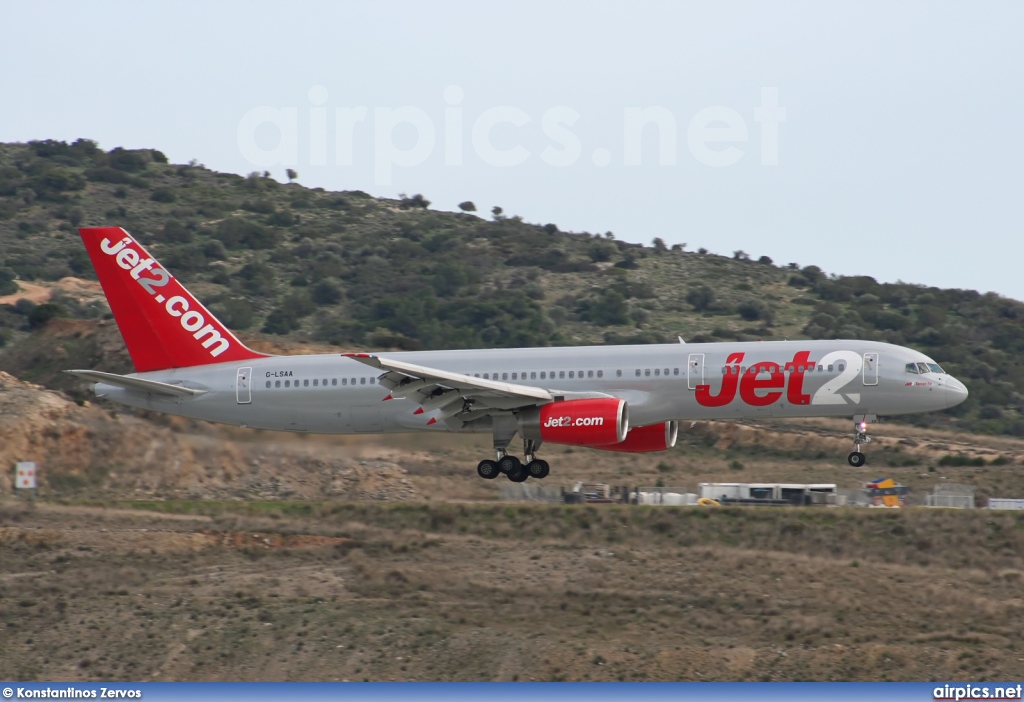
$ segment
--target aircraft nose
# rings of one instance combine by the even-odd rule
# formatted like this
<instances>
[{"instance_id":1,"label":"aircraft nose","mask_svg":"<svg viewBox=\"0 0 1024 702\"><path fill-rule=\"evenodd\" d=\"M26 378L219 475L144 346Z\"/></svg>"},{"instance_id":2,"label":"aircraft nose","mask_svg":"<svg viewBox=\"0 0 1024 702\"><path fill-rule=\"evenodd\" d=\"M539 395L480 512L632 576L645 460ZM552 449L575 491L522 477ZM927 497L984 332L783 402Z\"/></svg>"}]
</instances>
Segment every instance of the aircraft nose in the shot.
<instances>
[{"instance_id":1,"label":"aircraft nose","mask_svg":"<svg viewBox=\"0 0 1024 702\"><path fill-rule=\"evenodd\" d=\"M946 388L946 395L948 403L948 407L952 407L961 403L967 399L969 393L965 385L958 380L950 376L945 384Z\"/></svg>"}]
</instances>

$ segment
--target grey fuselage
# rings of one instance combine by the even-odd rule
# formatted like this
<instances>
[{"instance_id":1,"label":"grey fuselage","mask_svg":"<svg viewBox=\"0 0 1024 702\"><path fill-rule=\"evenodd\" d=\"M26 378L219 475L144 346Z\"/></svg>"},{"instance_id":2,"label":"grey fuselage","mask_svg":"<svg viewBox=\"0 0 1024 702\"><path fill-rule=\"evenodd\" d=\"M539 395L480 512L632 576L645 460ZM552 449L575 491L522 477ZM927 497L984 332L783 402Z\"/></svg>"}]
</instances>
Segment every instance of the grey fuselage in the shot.
<instances>
[{"instance_id":1,"label":"grey fuselage","mask_svg":"<svg viewBox=\"0 0 1024 702\"><path fill-rule=\"evenodd\" d=\"M743 418L894 415L941 410L963 402L968 392L958 380L943 372L908 372L908 364L935 362L915 350L886 343L856 340L826 341L734 342L715 343L403 352L381 354L387 358L466 375L543 388L568 399L578 393L604 393L627 401L630 426L644 426L670 420ZM434 413L413 414L419 405L409 400L382 401L390 392L375 381L378 371L352 359L333 354L267 357L240 363L222 363L143 373L134 376L206 391L193 397L176 398L99 383L95 394L132 406L221 423L264 429L336 434L429 431L472 431L455 418L427 424Z\"/></svg>"}]
</instances>

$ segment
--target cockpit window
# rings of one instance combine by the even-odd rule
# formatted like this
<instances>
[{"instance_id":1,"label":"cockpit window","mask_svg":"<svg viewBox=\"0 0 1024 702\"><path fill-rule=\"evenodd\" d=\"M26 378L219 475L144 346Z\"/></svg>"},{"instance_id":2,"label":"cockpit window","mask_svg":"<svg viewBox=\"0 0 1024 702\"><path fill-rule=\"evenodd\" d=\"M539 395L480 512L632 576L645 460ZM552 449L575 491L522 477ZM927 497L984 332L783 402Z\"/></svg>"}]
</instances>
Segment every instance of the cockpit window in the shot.
<instances>
[{"instance_id":1,"label":"cockpit window","mask_svg":"<svg viewBox=\"0 0 1024 702\"><path fill-rule=\"evenodd\" d=\"M921 362L917 363L919 373L924 374L929 372L928 364Z\"/></svg>"},{"instance_id":2,"label":"cockpit window","mask_svg":"<svg viewBox=\"0 0 1024 702\"><path fill-rule=\"evenodd\" d=\"M942 374L945 374L945 372L938 364L932 363L927 364L931 372Z\"/></svg>"},{"instance_id":3,"label":"cockpit window","mask_svg":"<svg viewBox=\"0 0 1024 702\"><path fill-rule=\"evenodd\" d=\"M907 363L905 367L906 372L916 374L920 373L916 363Z\"/></svg>"}]
</instances>

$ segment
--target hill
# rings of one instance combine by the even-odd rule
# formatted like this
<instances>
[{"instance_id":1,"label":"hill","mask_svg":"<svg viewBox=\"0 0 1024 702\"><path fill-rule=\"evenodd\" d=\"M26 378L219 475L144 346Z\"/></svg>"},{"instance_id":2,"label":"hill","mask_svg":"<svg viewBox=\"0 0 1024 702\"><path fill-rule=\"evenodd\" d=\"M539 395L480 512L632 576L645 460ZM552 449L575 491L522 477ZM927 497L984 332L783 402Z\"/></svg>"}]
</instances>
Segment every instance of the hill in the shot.
<instances>
[{"instance_id":1,"label":"hill","mask_svg":"<svg viewBox=\"0 0 1024 702\"><path fill-rule=\"evenodd\" d=\"M882 284L867 276L831 277L815 266L782 265L738 251L729 257L654 241L651 247L616 240L611 233L561 232L556 224L534 225L495 210L490 219L473 214L473 203L462 203L463 213L436 211L422 194L391 201L358 191L328 192L253 174L247 177L214 172L198 164L175 165L157 150L102 149L89 140L0 144L0 296L16 291L14 277L40 285L69 277L95 278L75 229L78 225L120 225L130 230L231 327L258 341L403 349L668 342L778 338L871 338L919 347L969 384L971 399L949 412L958 427L977 432L1024 436L1024 303L989 294L900 283ZM0 306L1 368L59 387L63 381L47 365L53 355L33 339L55 315L95 321L108 314L102 300L63 291L43 306L29 301ZM948 426L940 415L912 418L912 422ZM69 342L64 357L86 344Z\"/></svg>"}]
</instances>

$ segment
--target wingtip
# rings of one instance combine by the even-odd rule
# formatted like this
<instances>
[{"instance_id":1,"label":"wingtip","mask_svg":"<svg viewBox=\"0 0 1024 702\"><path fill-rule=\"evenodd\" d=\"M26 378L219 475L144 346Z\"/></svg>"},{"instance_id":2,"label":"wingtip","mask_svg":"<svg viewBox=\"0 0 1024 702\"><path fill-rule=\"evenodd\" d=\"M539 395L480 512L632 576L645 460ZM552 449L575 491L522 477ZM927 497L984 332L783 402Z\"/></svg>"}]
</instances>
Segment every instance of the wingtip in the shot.
<instances>
[{"instance_id":1,"label":"wingtip","mask_svg":"<svg viewBox=\"0 0 1024 702\"><path fill-rule=\"evenodd\" d=\"M423 413L424 411L422 407L418 407L413 413L414 415L418 415Z\"/></svg>"},{"instance_id":2,"label":"wingtip","mask_svg":"<svg viewBox=\"0 0 1024 702\"><path fill-rule=\"evenodd\" d=\"M431 418L427 423L428 426L433 424L437 422L436 418Z\"/></svg>"},{"instance_id":3,"label":"wingtip","mask_svg":"<svg viewBox=\"0 0 1024 702\"><path fill-rule=\"evenodd\" d=\"M393 399L393 396L390 394L388 395L381 400L383 401L387 401Z\"/></svg>"}]
</instances>

